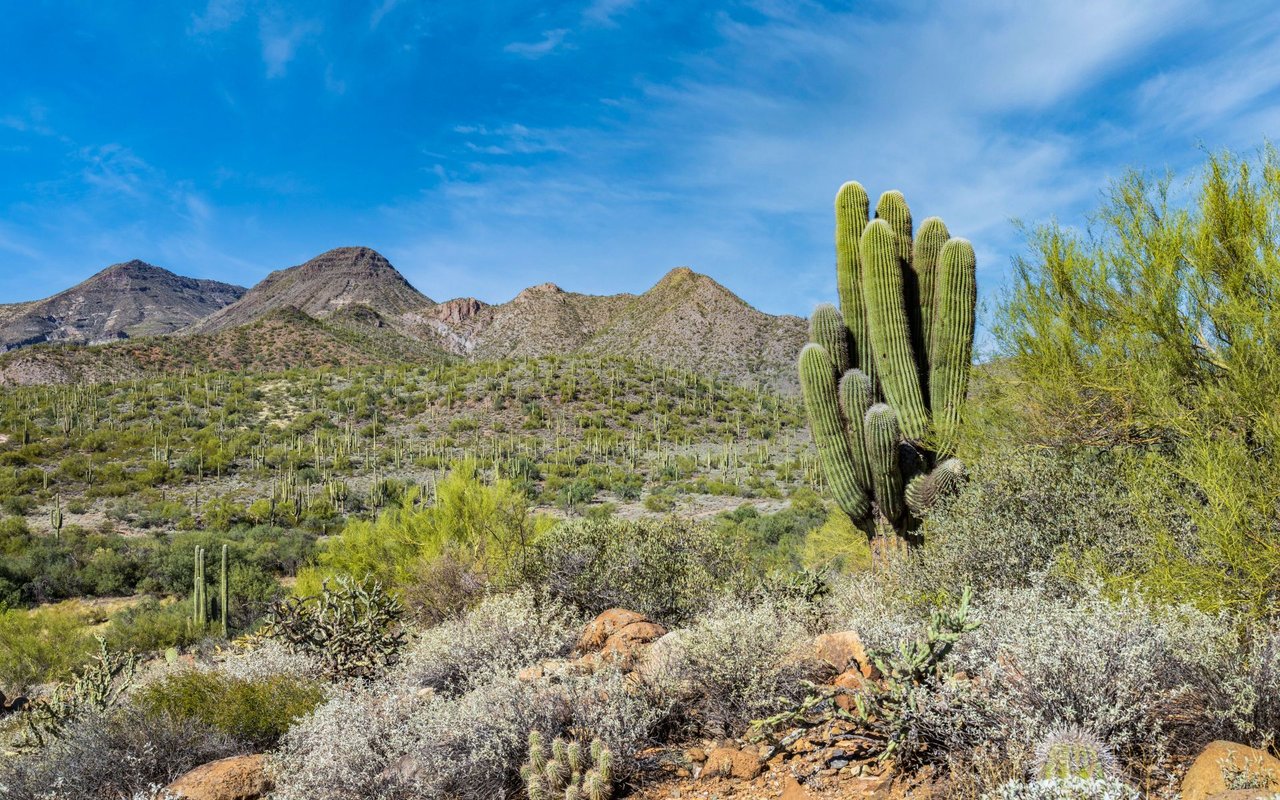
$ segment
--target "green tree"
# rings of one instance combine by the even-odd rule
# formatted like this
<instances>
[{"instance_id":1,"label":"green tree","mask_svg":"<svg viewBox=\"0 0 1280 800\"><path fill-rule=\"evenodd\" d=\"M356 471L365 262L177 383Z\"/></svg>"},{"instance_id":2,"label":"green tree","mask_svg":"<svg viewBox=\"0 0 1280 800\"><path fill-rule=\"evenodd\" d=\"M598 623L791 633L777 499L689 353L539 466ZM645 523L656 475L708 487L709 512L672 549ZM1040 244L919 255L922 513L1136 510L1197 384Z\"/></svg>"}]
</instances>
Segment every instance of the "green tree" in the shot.
<instances>
[{"instance_id":1,"label":"green tree","mask_svg":"<svg viewBox=\"0 0 1280 800\"><path fill-rule=\"evenodd\" d=\"M1016 263L1015 285L1002 302L994 329L1006 360L994 369L1010 379L996 383L987 405L987 432L1054 446L1120 448L1127 454L1134 482L1159 500L1185 509L1195 523L1189 539L1152 525L1148 587L1171 598L1190 599L1210 608L1230 607L1260 613L1280 611L1280 506L1280 301L1280 155L1269 145L1253 160L1226 153L1210 155L1202 172L1184 188L1170 177L1133 172L1113 183L1087 234L1052 224L1029 231L1029 252Z\"/></svg>"}]
</instances>

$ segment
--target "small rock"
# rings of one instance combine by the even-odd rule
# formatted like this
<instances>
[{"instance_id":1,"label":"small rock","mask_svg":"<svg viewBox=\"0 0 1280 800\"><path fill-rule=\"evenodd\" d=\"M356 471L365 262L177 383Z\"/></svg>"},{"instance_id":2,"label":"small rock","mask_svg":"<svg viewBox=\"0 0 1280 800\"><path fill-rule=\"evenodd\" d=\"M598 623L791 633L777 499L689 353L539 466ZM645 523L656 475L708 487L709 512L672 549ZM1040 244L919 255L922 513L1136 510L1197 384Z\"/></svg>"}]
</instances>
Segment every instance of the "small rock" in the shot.
<instances>
[{"instance_id":1,"label":"small rock","mask_svg":"<svg viewBox=\"0 0 1280 800\"><path fill-rule=\"evenodd\" d=\"M621 628L636 622L650 622L645 616L639 613L619 608L614 608L606 611L597 616L584 630L577 643L576 648L579 653L590 653L602 649L610 637Z\"/></svg>"},{"instance_id":2,"label":"small rock","mask_svg":"<svg viewBox=\"0 0 1280 800\"><path fill-rule=\"evenodd\" d=\"M166 787L166 791L173 796L187 800L258 800L274 788L265 771L265 757L259 754L226 758L203 765L188 772Z\"/></svg>"},{"instance_id":3,"label":"small rock","mask_svg":"<svg viewBox=\"0 0 1280 800\"><path fill-rule=\"evenodd\" d=\"M871 665L860 637L854 630L819 635L814 641L814 656L834 667L837 672L843 673L851 669L857 669L867 678L874 677L874 669Z\"/></svg>"},{"instance_id":4,"label":"small rock","mask_svg":"<svg viewBox=\"0 0 1280 800\"><path fill-rule=\"evenodd\" d=\"M1247 768L1259 776L1271 776L1268 785L1263 789L1254 790L1260 798L1280 790L1280 760L1265 751L1226 741L1216 741L1210 744L1196 759L1182 780L1181 793L1183 800L1205 800L1228 791L1223 766L1233 764L1240 768Z\"/></svg>"},{"instance_id":5,"label":"small rock","mask_svg":"<svg viewBox=\"0 0 1280 800\"><path fill-rule=\"evenodd\" d=\"M781 800L816 800L815 795L803 786L792 776L787 776L784 780Z\"/></svg>"},{"instance_id":6,"label":"small rock","mask_svg":"<svg viewBox=\"0 0 1280 800\"><path fill-rule=\"evenodd\" d=\"M727 747L720 747L709 754L701 772L702 778L715 777L729 777L748 780L753 779L759 775L762 766L758 754Z\"/></svg>"}]
</instances>

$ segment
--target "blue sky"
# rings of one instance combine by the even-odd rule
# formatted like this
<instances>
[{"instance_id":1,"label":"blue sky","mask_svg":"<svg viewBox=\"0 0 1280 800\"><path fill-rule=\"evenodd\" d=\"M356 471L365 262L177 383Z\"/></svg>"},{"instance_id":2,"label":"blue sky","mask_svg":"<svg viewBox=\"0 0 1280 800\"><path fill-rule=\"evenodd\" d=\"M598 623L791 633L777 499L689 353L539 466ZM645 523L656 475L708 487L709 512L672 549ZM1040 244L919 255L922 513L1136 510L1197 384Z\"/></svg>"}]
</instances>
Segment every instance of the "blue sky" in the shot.
<instances>
[{"instance_id":1,"label":"blue sky","mask_svg":"<svg viewBox=\"0 0 1280 800\"><path fill-rule=\"evenodd\" d=\"M7 3L0 42L0 303L52 295L114 262L137 257L184 274L247 284L337 245L364 244L382 251L421 291L438 300L467 295L500 302L543 280L586 292L642 291L677 264L708 273L765 311L804 314L834 294L831 199L842 180L858 178L873 192L902 188L918 217L938 214L979 248L981 286L988 297L1003 283L1021 240L1009 220L1081 222L1107 180L1129 165L1187 170L1202 160L1201 146L1252 150L1280 130L1280 13L1272 3L1093 0L964 3L662 2L655 0L587 0L571 3L362 1L152 3L117 1Z\"/></svg>"}]
</instances>

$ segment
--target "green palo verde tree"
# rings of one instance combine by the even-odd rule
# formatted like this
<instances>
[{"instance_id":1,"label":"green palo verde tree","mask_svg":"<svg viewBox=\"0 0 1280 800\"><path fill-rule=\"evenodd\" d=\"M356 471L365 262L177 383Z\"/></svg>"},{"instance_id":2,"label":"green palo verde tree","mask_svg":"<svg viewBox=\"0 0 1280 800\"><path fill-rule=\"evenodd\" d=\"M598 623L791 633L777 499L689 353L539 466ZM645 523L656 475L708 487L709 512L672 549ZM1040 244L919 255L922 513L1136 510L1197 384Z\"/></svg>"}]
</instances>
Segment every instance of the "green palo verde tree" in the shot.
<instances>
[{"instance_id":1,"label":"green palo verde tree","mask_svg":"<svg viewBox=\"0 0 1280 800\"><path fill-rule=\"evenodd\" d=\"M810 425L829 489L842 510L883 549L896 550L919 541L919 523L929 507L964 480L964 466L954 455L962 407L967 393L975 327L976 263L971 243L951 236L940 218L925 219L914 236L910 211L900 191L884 192L871 220L868 194L860 184L851 181L840 188L836 198L837 281L840 305L820 304L811 318L810 340L799 356L799 374Z\"/></svg>"}]
</instances>

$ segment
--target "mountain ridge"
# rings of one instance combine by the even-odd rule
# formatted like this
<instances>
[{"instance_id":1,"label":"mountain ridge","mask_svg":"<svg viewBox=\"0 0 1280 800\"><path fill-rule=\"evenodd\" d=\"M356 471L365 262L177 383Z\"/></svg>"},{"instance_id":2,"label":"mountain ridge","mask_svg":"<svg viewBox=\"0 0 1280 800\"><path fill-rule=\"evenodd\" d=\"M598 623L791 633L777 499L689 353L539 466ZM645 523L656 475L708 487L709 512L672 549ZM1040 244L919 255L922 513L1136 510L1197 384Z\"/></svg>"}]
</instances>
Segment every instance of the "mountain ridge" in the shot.
<instances>
[{"instance_id":1,"label":"mountain ridge","mask_svg":"<svg viewBox=\"0 0 1280 800\"><path fill-rule=\"evenodd\" d=\"M237 301L247 290L242 287L211 280L185 277L135 258L109 266L82 282L44 299L0 306L0 352L46 342L61 342L90 344L125 338L172 333Z\"/></svg>"},{"instance_id":2,"label":"mountain ridge","mask_svg":"<svg viewBox=\"0 0 1280 800\"><path fill-rule=\"evenodd\" d=\"M489 303L467 296L437 302L415 288L379 253L363 246L332 249L296 266L275 271L231 302L202 318L150 340L48 354L32 348L0 358L0 384L101 378L102 373L138 374L182 367L283 369L295 366L536 357L555 354L612 354L647 359L666 366L717 374L742 383L762 383L784 391L794 391L793 358L806 337L806 323L799 317L763 313L708 276L686 267L674 267L645 292L596 295L568 291L551 282L527 287L506 303ZM94 359L115 365L106 371Z\"/></svg>"}]
</instances>

